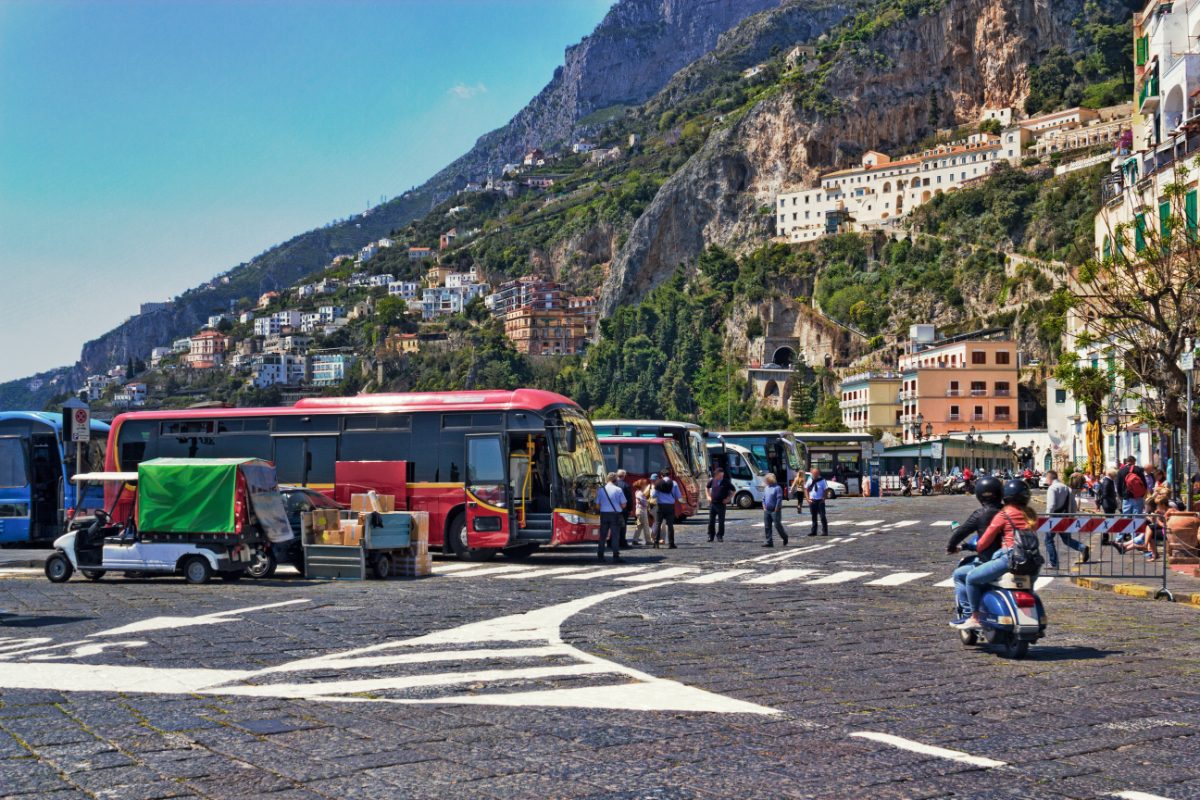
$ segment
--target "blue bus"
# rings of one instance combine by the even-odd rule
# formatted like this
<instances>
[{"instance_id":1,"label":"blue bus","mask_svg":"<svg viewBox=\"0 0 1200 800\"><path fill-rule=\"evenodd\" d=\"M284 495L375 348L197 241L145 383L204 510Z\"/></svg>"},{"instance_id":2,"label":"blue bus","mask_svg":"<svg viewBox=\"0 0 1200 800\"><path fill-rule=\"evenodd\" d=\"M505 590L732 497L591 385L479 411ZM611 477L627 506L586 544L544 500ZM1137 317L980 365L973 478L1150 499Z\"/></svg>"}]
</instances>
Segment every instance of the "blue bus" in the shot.
<instances>
[{"instance_id":1,"label":"blue bus","mask_svg":"<svg viewBox=\"0 0 1200 800\"><path fill-rule=\"evenodd\" d=\"M60 413L13 411L0 413L0 544L51 541L63 532L66 515L74 510L76 495L71 480L76 468L75 445L62 442L62 418ZM91 423L91 442L84 448L83 471L103 471L109 425L94 419ZM83 494L82 510L103 508L103 487L93 487Z\"/></svg>"}]
</instances>

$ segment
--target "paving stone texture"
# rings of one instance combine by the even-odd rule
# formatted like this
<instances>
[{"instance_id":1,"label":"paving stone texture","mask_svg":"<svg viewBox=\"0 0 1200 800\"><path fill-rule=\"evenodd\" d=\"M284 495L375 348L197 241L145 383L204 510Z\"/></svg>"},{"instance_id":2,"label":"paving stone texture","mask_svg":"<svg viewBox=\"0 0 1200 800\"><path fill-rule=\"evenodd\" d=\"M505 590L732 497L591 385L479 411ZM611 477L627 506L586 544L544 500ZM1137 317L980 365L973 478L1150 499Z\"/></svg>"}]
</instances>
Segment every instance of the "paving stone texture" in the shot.
<instances>
[{"instance_id":1,"label":"paving stone texture","mask_svg":"<svg viewBox=\"0 0 1200 800\"><path fill-rule=\"evenodd\" d=\"M789 546L762 549L761 512L732 512L725 542L708 543L701 523L681 525L678 550L626 550L623 571L588 550L540 553L524 561L469 566L438 560L434 578L326 584L293 577L194 587L178 579L85 581L53 585L34 571L0 573L0 607L16 614L0 622L0 796L50 798L570 798L648 800L694 798L1100 798L1131 791L1178 800L1200 797L1200 642L1196 607L1136 601L1054 580L1040 589L1050 617L1049 635L1018 662L985 647L964 648L948 625L952 591L942 585L957 559L944 553L948 520L966 518L970 498L890 498L831 502L829 539L807 537L807 521L788 508ZM924 745L1005 763L986 769L920 749ZM890 733L916 745L916 751L850 735L859 732Z\"/></svg>"}]
</instances>

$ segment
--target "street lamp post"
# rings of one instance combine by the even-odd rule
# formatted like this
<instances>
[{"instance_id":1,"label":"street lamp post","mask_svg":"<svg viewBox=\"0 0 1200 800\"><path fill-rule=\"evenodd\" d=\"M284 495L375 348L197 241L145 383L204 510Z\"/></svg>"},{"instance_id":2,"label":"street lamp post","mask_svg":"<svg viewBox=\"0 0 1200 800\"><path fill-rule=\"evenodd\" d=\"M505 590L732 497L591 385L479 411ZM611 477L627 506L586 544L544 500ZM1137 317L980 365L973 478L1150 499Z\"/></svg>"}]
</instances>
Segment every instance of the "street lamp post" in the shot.
<instances>
[{"instance_id":1,"label":"street lamp post","mask_svg":"<svg viewBox=\"0 0 1200 800\"><path fill-rule=\"evenodd\" d=\"M977 439L977 429L972 424L966 437L966 443L970 452L969 463L969 467L973 472L976 468L975 463L975 446Z\"/></svg>"}]
</instances>

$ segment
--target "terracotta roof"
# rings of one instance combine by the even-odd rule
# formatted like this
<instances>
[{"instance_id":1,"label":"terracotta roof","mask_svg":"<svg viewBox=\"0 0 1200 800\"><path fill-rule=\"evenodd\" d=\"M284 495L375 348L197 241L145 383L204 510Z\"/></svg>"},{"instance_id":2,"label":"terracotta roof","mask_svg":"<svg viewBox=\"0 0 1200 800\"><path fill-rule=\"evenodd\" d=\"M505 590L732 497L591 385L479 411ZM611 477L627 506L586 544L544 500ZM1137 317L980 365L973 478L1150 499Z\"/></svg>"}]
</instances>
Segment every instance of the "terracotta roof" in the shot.
<instances>
[{"instance_id":1,"label":"terracotta roof","mask_svg":"<svg viewBox=\"0 0 1200 800\"><path fill-rule=\"evenodd\" d=\"M959 154L1001 149L998 137L992 137L986 144L972 145L963 145L941 150L931 151L929 155L922 154L912 156L871 167L862 166L828 173L821 176L821 180L831 177L849 174L866 173L922 163L947 156L953 156Z\"/></svg>"}]
</instances>

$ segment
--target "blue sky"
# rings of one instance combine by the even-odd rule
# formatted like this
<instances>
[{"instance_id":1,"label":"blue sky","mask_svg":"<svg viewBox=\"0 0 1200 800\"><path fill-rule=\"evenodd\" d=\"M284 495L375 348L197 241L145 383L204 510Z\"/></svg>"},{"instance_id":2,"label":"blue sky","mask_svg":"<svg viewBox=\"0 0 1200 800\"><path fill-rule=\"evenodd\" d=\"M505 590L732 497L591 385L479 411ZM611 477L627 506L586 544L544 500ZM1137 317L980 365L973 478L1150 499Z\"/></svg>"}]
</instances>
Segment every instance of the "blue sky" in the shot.
<instances>
[{"instance_id":1,"label":"blue sky","mask_svg":"<svg viewBox=\"0 0 1200 800\"><path fill-rule=\"evenodd\" d=\"M479 135L505 122L549 81L565 47L592 31L612 0L286 0L87 0L0 0L0 381L76 361L80 346L136 311L139 302L168 298L300 232L358 211L420 183L471 146Z\"/></svg>"}]
</instances>

